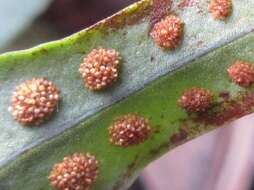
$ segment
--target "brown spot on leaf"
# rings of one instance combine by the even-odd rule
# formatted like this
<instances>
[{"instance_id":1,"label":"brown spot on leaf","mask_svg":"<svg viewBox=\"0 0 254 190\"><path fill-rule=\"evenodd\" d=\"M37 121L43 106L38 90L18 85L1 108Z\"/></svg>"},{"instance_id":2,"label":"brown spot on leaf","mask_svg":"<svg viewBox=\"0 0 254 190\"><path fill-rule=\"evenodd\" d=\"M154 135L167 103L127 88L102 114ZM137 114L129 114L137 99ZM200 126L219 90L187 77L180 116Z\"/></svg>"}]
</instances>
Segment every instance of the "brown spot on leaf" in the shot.
<instances>
[{"instance_id":1,"label":"brown spot on leaf","mask_svg":"<svg viewBox=\"0 0 254 190\"><path fill-rule=\"evenodd\" d=\"M204 45L204 41L201 41L201 40L197 42L197 46L198 48L202 48Z\"/></svg>"},{"instance_id":2,"label":"brown spot on leaf","mask_svg":"<svg viewBox=\"0 0 254 190\"><path fill-rule=\"evenodd\" d=\"M153 7L153 9L151 17L151 28L153 28L153 26L169 13L170 10L172 5L172 0L154 0Z\"/></svg>"},{"instance_id":3,"label":"brown spot on leaf","mask_svg":"<svg viewBox=\"0 0 254 190\"><path fill-rule=\"evenodd\" d=\"M198 113L195 117L194 115L194 121L208 125L213 125L220 126L233 119L239 118L250 113L254 106L254 93L250 92L245 92L247 93L242 93L238 96L235 98L227 98L228 95L224 95L226 98L219 102L213 105L210 110L207 111L202 113Z\"/></svg>"},{"instance_id":4,"label":"brown spot on leaf","mask_svg":"<svg viewBox=\"0 0 254 190\"><path fill-rule=\"evenodd\" d=\"M178 4L178 8L181 9L192 7L195 7L196 8L198 13L203 13L203 11L199 3L201 2L198 0L183 0Z\"/></svg>"},{"instance_id":5,"label":"brown spot on leaf","mask_svg":"<svg viewBox=\"0 0 254 190\"><path fill-rule=\"evenodd\" d=\"M155 58L152 56L150 58L151 63L152 62L153 62Z\"/></svg>"},{"instance_id":6,"label":"brown spot on leaf","mask_svg":"<svg viewBox=\"0 0 254 190\"><path fill-rule=\"evenodd\" d=\"M219 95L220 98L223 98L224 101L228 101L230 98L230 93L226 91L222 91L224 92L220 92Z\"/></svg>"},{"instance_id":7,"label":"brown spot on leaf","mask_svg":"<svg viewBox=\"0 0 254 190\"><path fill-rule=\"evenodd\" d=\"M198 5L198 1L196 0L184 0L182 1L178 4L179 9L180 8L192 7Z\"/></svg>"},{"instance_id":8,"label":"brown spot on leaf","mask_svg":"<svg viewBox=\"0 0 254 190\"><path fill-rule=\"evenodd\" d=\"M153 129L153 133L155 134L159 134L161 132L159 124L158 127L157 125L155 129Z\"/></svg>"},{"instance_id":9,"label":"brown spot on leaf","mask_svg":"<svg viewBox=\"0 0 254 190\"><path fill-rule=\"evenodd\" d=\"M132 25L137 23L147 16L148 15L149 15L152 9L152 8L151 4L147 1L142 1L135 3L137 4L137 8L135 11L135 13L131 13L128 11L118 13L107 19L103 24L108 27L115 29L118 29L123 27L127 25ZM98 24L100 24L99 22Z\"/></svg>"},{"instance_id":10,"label":"brown spot on leaf","mask_svg":"<svg viewBox=\"0 0 254 190\"><path fill-rule=\"evenodd\" d=\"M42 54L48 54L48 49L44 48L41 48L40 50Z\"/></svg>"},{"instance_id":11,"label":"brown spot on leaf","mask_svg":"<svg viewBox=\"0 0 254 190\"><path fill-rule=\"evenodd\" d=\"M180 127L179 132L176 133L171 136L170 139L171 143L175 144L179 144L183 142L188 136L188 132L185 128L181 128Z\"/></svg>"}]
</instances>

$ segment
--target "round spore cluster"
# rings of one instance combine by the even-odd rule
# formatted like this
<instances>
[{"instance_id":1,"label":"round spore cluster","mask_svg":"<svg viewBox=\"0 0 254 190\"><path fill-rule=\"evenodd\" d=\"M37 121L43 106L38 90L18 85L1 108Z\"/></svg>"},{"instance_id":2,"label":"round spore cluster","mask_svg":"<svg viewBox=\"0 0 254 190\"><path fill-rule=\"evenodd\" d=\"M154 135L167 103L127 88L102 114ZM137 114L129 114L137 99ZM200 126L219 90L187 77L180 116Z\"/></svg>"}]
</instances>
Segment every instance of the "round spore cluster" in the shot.
<instances>
[{"instance_id":1,"label":"round spore cluster","mask_svg":"<svg viewBox=\"0 0 254 190\"><path fill-rule=\"evenodd\" d=\"M57 86L52 82L45 78L34 78L31 80L29 80L16 87L16 89L13 94L12 99L12 105L11 109L13 117L19 122L25 125L38 125L45 121L45 120L49 118L56 109L60 99L60 92Z\"/></svg>"},{"instance_id":2,"label":"round spore cluster","mask_svg":"<svg viewBox=\"0 0 254 190\"><path fill-rule=\"evenodd\" d=\"M232 80L237 84L241 86L246 87L250 86L254 81L254 65L246 61L240 60L238 60L232 65L228 68L228 73Z\"/></svg>"},{"instance_id":3,"label":"round spore cluster","mask_svg":"<svg viewBox=\"0 0 254 190\"><path fill-rule=\"evenodd\" d=\"M143 142L149 137L151 133L151 129L148 120L143 117L139 116L136 114L128 114L126 115L121 117L116 120L109 128L109 130L110 142L115 145L126 147L131 145L135 145L139 144Z\"/></svg>"},{"instance_id":4,"label":"round spore cluster","mask_svg":"<svg viewBox=\"0 0 254 190\"><path fill-rule=\"evenodd\" d=\"M180 106L186 110L188 112L202 112L207 110L211 104L213 100L213 96L211 92L209 90L202 88L193 87L193 88L186 90L178 101Z\"/></svg>"},{"instance_id":5,"label":"round spore cluster","mask_svg":"<svg viewBox=\"0 0 254 190\"><path fill-rule=\"evenodd\" d=\"M62 162L54 165L54 166L49 176L49 179L53 187L58 190L89 190L95 182L99 172L99 163L96 159L95 157L88 153L85 154L81 153L75 153L72 155L64 158Z\"/></svg>"},{"instance_id":6,"label":"round spore cluster","mask_svg":"<svg viewBox=\"0 0 254 190\"><path fill-rule=\"evenodd\" d=\"M113 49L109 49L99 48L98 49L94 49L84 58L84 62L80 65L79 71L81 74L84 80L85 86L91 90L95 91L96 90L100 90L105 88L109 86L118 78L119 74L119 66L121 59L119 52Z\"/></svg>"},{"instance_id":7,"label":"round spore cluster","mask_svg":"<svg viewBox=\"0 0 254 190\"><path fill-rule=\"evenodd\" d=\"M232 11L232 1L230 0L211 0L209 7L209 9L215 19L223 20L230 16Z\"/></svg>"},{"instance_id":8,"label":"round spore cluster","mask_svg":"<svg viewBox=\"0 0 254 190\"><path fill-rule=\"evenodd\" d=\"M183 23L180 18L174 15L171 15L164 18L164 19L159 22L155 24L151 32L151 36L154 40L156 44L160 47L164 49L174 49L178 47L181 41L183 34Z\"/></svg>"}]
</instances>

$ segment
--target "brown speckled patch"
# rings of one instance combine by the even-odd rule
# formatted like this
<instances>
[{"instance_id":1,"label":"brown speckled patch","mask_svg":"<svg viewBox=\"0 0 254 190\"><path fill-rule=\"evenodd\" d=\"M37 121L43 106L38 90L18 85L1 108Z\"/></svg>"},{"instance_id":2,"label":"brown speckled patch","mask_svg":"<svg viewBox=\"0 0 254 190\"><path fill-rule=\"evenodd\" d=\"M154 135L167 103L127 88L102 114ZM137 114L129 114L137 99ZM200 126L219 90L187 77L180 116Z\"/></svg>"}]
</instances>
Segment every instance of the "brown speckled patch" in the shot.
<instances>
[{"instance_id":1,"label":"brown speckled patch","mask_svg":"<svg viewBox=\"0 0 254 190\"><path fill-rule=\"evenodd\" d=\"M141 1L137 3L137 8L135 11L135 13L130 13L127 11L118 13L107 19L105 21L103 24L103 25L112 29L117 29L122 28L127 25L131 25L135 24L139 22L147 16L149 15L152 9L152 5L146 1Z\"/></svg>"},{"instance_id":2,"label":"brown speckled patch","mask_svg":"<svg viewBox=\"0 0 254 190\"><path fill-rule=\"evenodd\" d=\"M202 123L206 125L213 125L218 126L222 125L231 120L239 118L247 114L251 113L251 111L254 107L254 93L250 92L241 93L235 98L230 98L229 94L224 92L219 95L223 98L223 99L215 104L214 104L212 108L206 112L195 115L193 119L195 122Z\"/></svg>"},{"instance_id":3,"label":"brown speckled patch","mask_svg":"<svg viewBox=\"0 0 254 190\"><path fill-rule=\"evenodd\" d=\"M190 113L188 118L183 119L179 121L180 123L179 131L174 134L170 137L170 141L174 146L179 145L185 142L189 139L193 138L223 125L233 120L233 119L237 119L241 117L250 113L254 107L254 93L245 91L239 92L239 94L233 97L228 91L223 91L218 94L218 100L212 105L210 109L204 112L200 113Z\"/></svg>"},{"instance_id":4,"label":"brown speckled patch","mask_svg":"<svg viewBox=\"0 0 254 190\"><path fill-rule=\"evenodd\" d=\"M154 0L152 13L151 18L151 28L164 17L168 14L171 8L172 4L172 0Z\"/></svg>"},{"instance_id":5,"label":"brown speckled patch","mask_svg":"<svg viewBox=\"0 0 254 190\"><path fill-rule=\"evenodd\" d=\"M225 101L229 101L230 99L230 93L226 91L221 92L219 93L219 97L223 99Z\"/></svg>"},{"instance_id":6,"label":"brown speckled patch","mask_svg":"<svg viewBox=\"0 0 254 190\"><path fill-rule=\"evenodd\" d=\"M198 1L196 0L182 0L178 5L179 8L183 8L197 6L198 5Z\"/></svg>"},{"instance_id":7,"label":"brown speckled patch","mask_svg":"<svg viewBox=\"0 0 254 190\"><path fill-rule=\"evenodd\" d=\"M198 48L202 48L204 45L204 41L201 41L201 40L197 42L197 46Z\"/></svg>"},{"instance_id":8,"label":"brown speckled patch","mask_svg":"<svg viewBox=\"0 0 254 190\"><path fill-rule=\"evenodd\" d=\"M193 7L195 7L198 13L203 13L203 10L200 5L200 1L198 0L183 0L177 5L179 9L183 9Z\"/></svg>"},{"instance_id":9,"label":"brown speckled patch","mask_svg":"<svg viewBox=\"0 0 254 190\"><path fill-rule=\"evenodd\" d=\"M170 138L171 143L176 144L180 144L186 140L188 136L188 132L187 129L183 128L180 128L178 132L172 135Z\"/></svg>"}]
</instances>

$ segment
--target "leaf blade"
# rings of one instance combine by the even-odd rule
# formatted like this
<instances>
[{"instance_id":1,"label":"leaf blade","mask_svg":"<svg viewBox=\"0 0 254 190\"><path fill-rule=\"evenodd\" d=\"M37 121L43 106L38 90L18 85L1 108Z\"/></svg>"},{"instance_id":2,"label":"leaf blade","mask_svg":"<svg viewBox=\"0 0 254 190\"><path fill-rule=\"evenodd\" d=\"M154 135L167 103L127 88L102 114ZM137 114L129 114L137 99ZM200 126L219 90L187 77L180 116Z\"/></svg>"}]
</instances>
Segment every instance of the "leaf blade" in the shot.
<instances>
[{"instance_id":1,"label":"leaf blade","mask_svg":"<svg viewBox=\"0 0 254 190\"><path fill-rule=\"evenodd\" d=\"M229 23L218 23L209 19L216 24L212 27L207 23L207 33L200 34L200 29L204 26L194 27L192 22L204 18L197 17L192 20L186 20L186 36L181 48L172 52L163 52L155 46L147 34L149 30L149 17L139 23L116 30L112 34L106 33L101 25L95 27L58 42L50 43L28 51L7 54L0 56L0 78L1 88L0 93L2 106L0 111L4 117L0 119L0 127L4 132L0 134L1 144L0 154L7 163L9 157L14 154L22 156L15 161L21 165L11 162L0 171L0 180L4 180L3 189L11 187L7 185L12 183L14 189L26 185L27 189L34 188L33 184L38 184L36 188L49 189L49 184L46 178L48 172L53 163L60 160L63 156L76 150L89 151L94 146L91 150L102 160L110 166L115 164L116 168L101 166L103 171L95 189L108 188L119 188L115 180L126 174L124 172L128 166L132 166L136 153L143 153L146 157L137 157L137 167L130 171L131 176L162 152L157 152L152 157L146 150L145 145L151 145L149 151L155 150L162 146L164 152L167 148L169 137L179 129L179 125L173 126L169 132L165 124L186 117L185 113L177 107L176 100L182 90L195 84L210 88L217 92L227 87L231 93L236 93L241 89L228 81L226 73L226 66L230 64L233 58L247 58L253 62L251 50L253 46L252 38L245 37L239 41L249 42L245 45L241 44L235 49L240 49L240 52L223 48L225 52L230 54L228 60L221 55L212 57L202 62L204 66L196 70L190 70L191 65L186 67L186 73L177 77L177 73L180 67L205 54L216 49L221 46L234 40L253 30L252 13L246 13L246 9L250 9L254 6L251 1L245 2L238 2L241 6L234 10L235 14ZM6 113L12 89L23 80L38 75L48 76L61 87L64 99L61 107L62 113L58 113L55 117L41 128L31 129L22 128L12 121L10 114ZM151 117L153 113L157 113L157 117L152 121L154 126L161 122L159 112L163 109L167 110L167 106L176 112L167 120L163 121L165 131L163 135L149 141L143 145L130 149L124 150L108 145L106 129L114 117L121 113L130 112L138 112L145 116ZM102 93L96 94L85 90L77 69L83 57L89 50L98 45L110 46L120 50L124 58L122 80L111 89ZM76 136L73 132L81 128L85 131L90 128L82 141L75 141L76 146L64 151L60 144L60 148L54 145L52 149L45 148L45 143L41 144L45 152L55 153L51 160L46 158L49 154L42 155L43 151L35 146L50 139L54 136L60 135L61 139L56 144L63 141L61 135L66 129L70 139ZM91 115L127 96L127 99L114 105L106 111L99 114L97 119L88 119ZM92 137L95 133L100 136L105 144L104 146L94 144ZM178 10L182 17L187 18L194 10L185 11ZM14 175L13 171L19 171L14 179L17 179L16 184L6 178L10 175ZM37 176L28 175L22 179L19 178L25 170L29 175L38 170ZM213 29L227 28L218 32L215 37L211 37ZM120 160L113 160L107 151L108 148ZM160 82L172 76L178 79L164 83ZM198 49L198 42L205 37L207 41ZM156 102L151 100L155 97L160 100L160 106L156 106ZM31 144L37 148L26 152L22 151L29 149ZM170 73L161 79L151 82L166 73ZM81 121L85 121L84 126L76 127ZM10 140L6 140L9 132L13 136ZM197 79L193 80L193 73L197 73ZM192 136L203 134L199 130ZM216 57L223 58L216 64ZM8 149L11 142L14 149ZM136 94L132 94L139 89L143 89ZM92 107L84 105L87 101ZM113 173L106 174L111 168ZM58 77L64 74L64 80ZM136 14L135 7L131 14ZM113 111L116 107L120 107L117 111ZM36 178L34 182L28 178ZM96 123L90 125L90 120ZM97 39L96 43L90 39ZM145 109L141 104L147 105ZM155 59L150 59L153 54ZM221 77L225 80L218 81ZM174 98L169 98L172 93ZM192 37L193 41L187 41ZM122 163L125 157L126 163ZM40 165L36 167L38 160ZM76 134L83 134L81 131ZM156 93L156 89L161 94ZM6 125L11 127L6 129ZM90 144L86 145L88 140Z\"/></svg>"}]
</instances>

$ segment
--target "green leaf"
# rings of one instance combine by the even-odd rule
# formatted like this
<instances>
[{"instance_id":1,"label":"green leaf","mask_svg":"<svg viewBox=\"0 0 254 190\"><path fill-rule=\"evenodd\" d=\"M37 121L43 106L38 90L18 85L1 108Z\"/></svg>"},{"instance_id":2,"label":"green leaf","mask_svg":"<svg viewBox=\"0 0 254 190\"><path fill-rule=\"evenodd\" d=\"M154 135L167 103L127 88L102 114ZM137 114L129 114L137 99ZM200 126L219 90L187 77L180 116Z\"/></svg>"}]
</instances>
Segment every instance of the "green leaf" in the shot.
<instances>
[{"instance_id":1,"label":"green leaf","mask_svg":"<svg viewBox=\"0 0 254 190\"><path fill-rule=\"evenodd\" d=\"M172 10L180 16L185 24L185 30L184 39L181 47L173 51L163 51L155 45L149 35L153 6L160 1L144 0L127 8L116 15L92 27L62 40L49 43L28 50L4 54L0 56L0 150L1 167L0 172L0 189L9 190L21 189L32 190L52 189L47 178L53 165L61 160L65 156L77 152L89 152L95 155L100 162L100 172L97 182L92 189L109 190L126 189L146 165L167 151L184 142L222 125L227 122L249 113L253 110L252 99L251 88L242 88L231 82L227 73L227 69L235 60L242 59L254 62L254 11L254 2L250 0L234 1L233 15L225 22L214 20L208 12L208 1L202 0L199 4L192 7L181 8L180 1L173 1ZM47 77L59 86L63 98L59 110L50 121L37 128L25 128L16 123L7 110L11 104L10 99L15 86L32 77ZM123 57L121 79L112 88L99 93L91 92L85 88L78 70L80 64L85 55L98 46L117 49ZM124 148L113 146L109 141L108 128L115 118L130 112L139 114L149 119L154 130L152 137L140 145ZM203 87L215 93L215 103L209 111L202 115L189 115L177 105L177 101L184 90L194 86ZM224 101L222 94L230 95L230 100ZM238 108L240 112L234 113L231 108Z\"/></svg>"}]
</instances>

